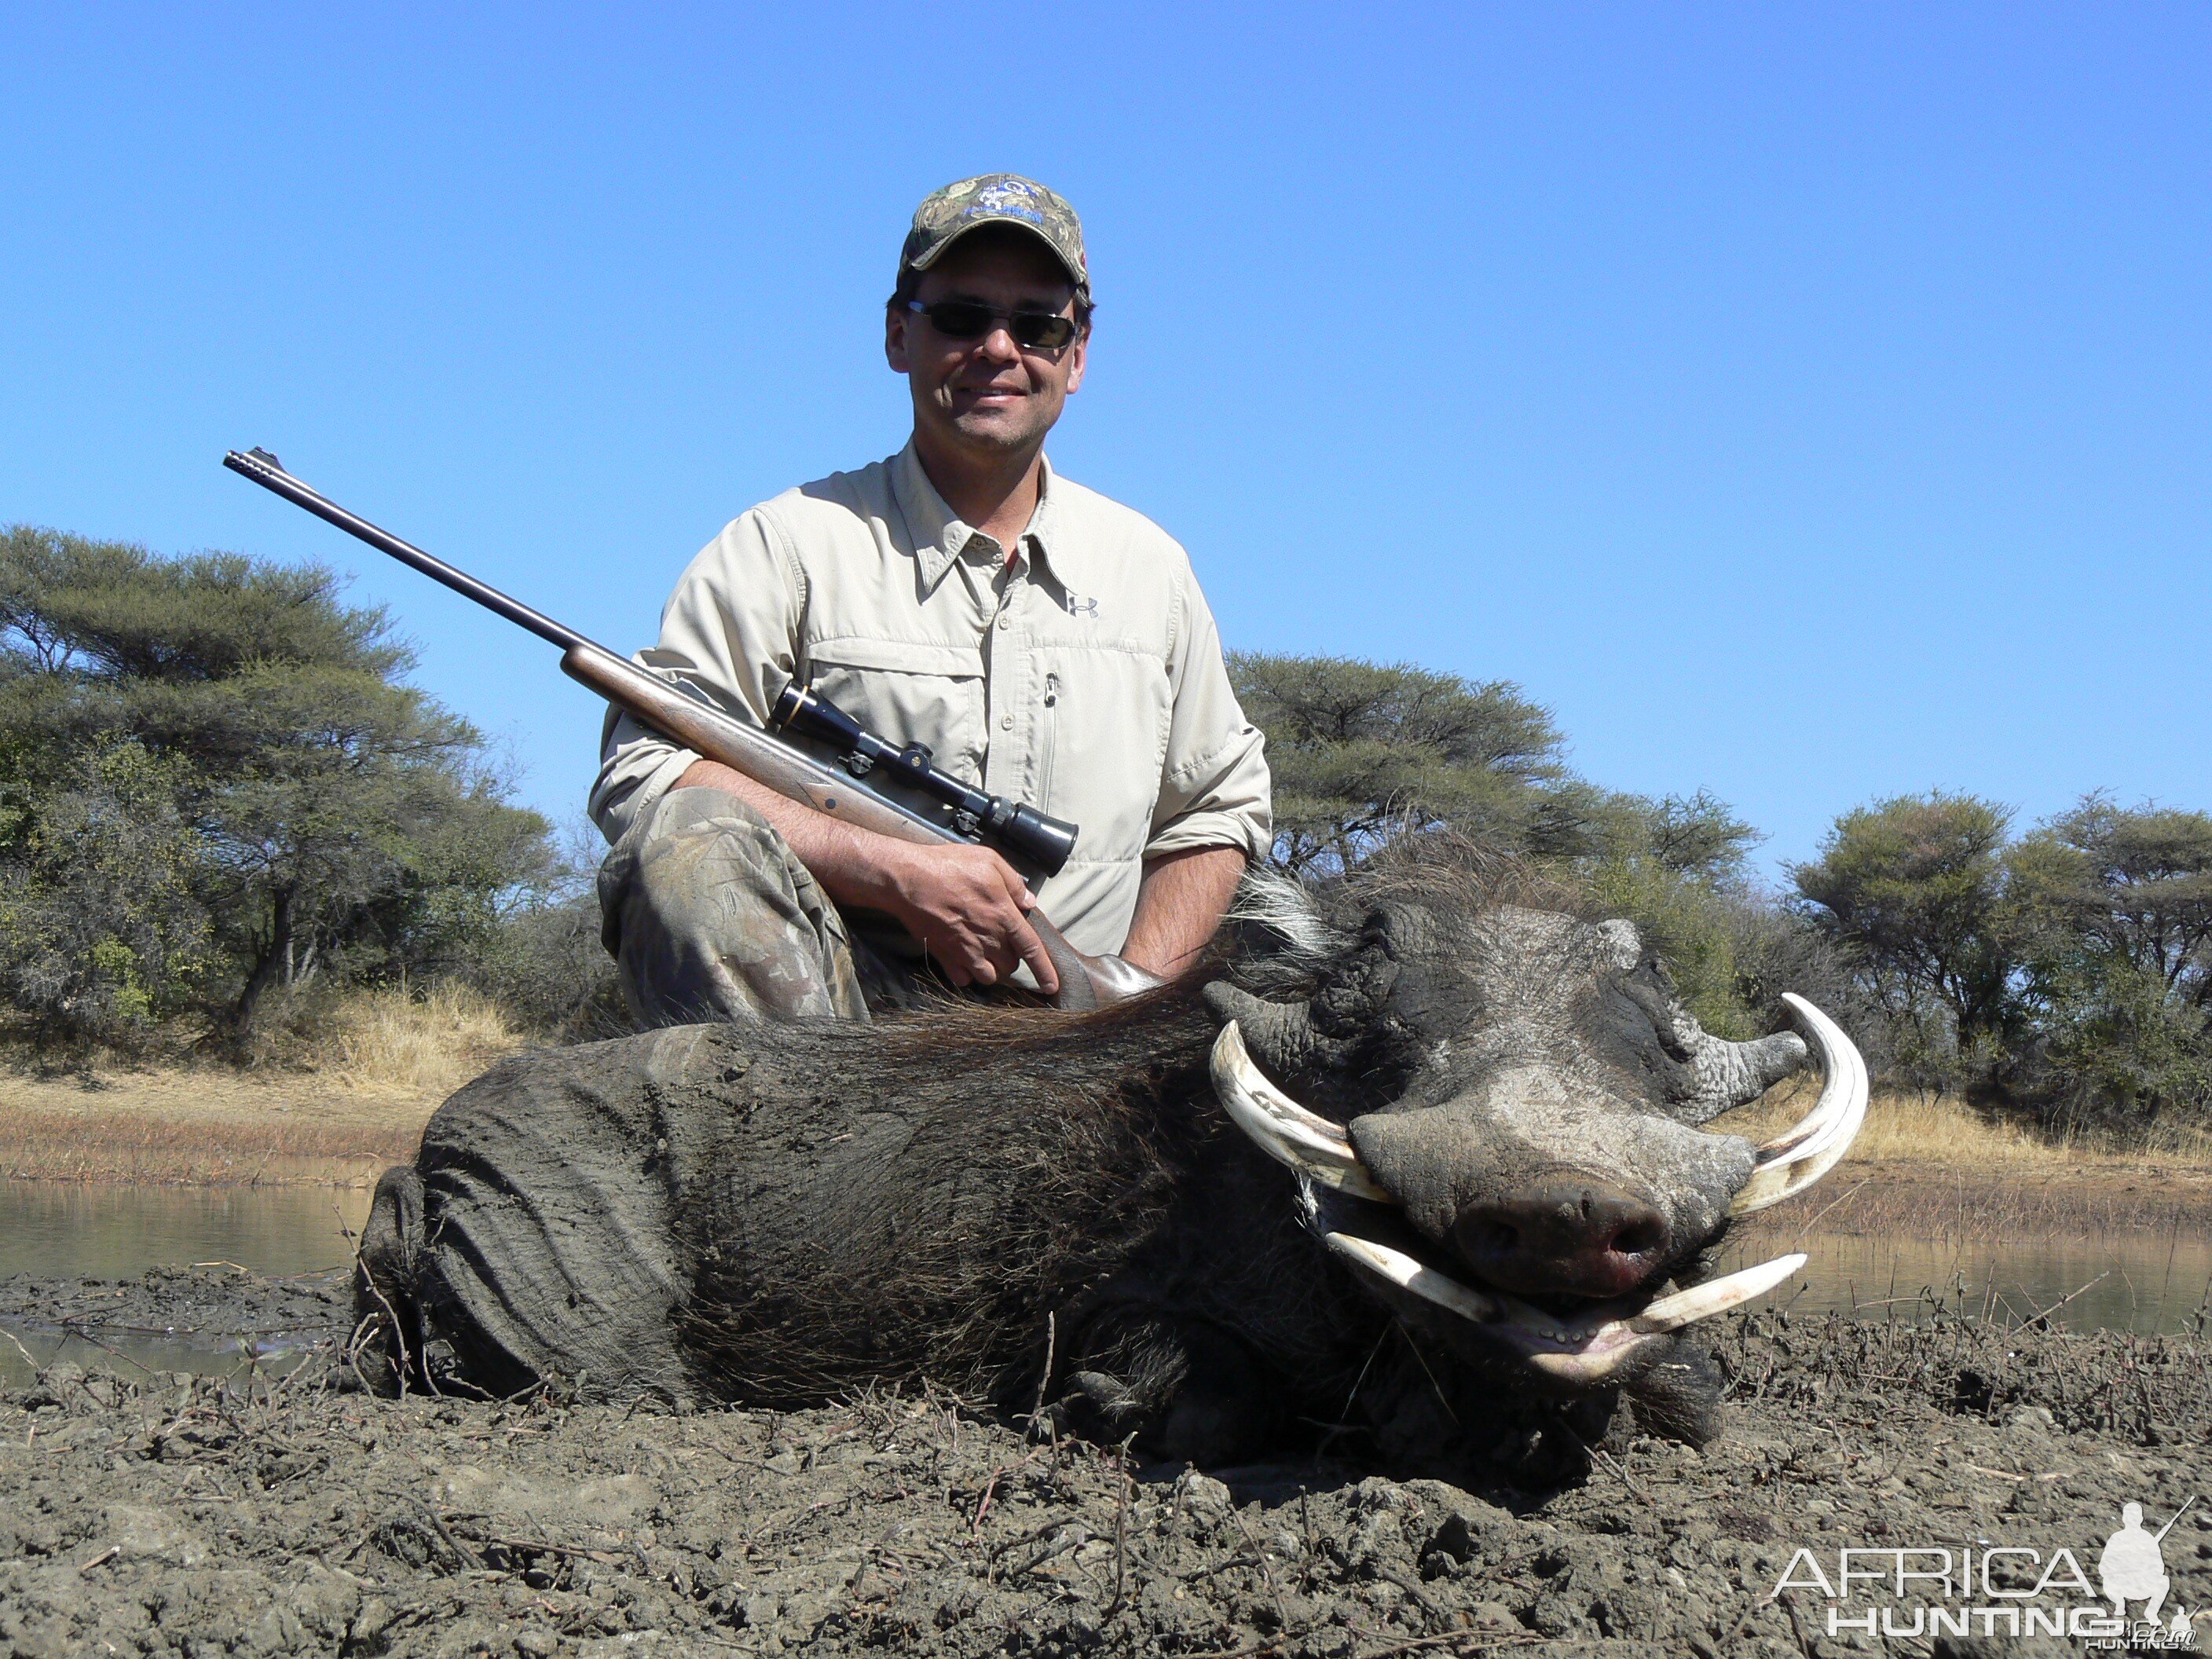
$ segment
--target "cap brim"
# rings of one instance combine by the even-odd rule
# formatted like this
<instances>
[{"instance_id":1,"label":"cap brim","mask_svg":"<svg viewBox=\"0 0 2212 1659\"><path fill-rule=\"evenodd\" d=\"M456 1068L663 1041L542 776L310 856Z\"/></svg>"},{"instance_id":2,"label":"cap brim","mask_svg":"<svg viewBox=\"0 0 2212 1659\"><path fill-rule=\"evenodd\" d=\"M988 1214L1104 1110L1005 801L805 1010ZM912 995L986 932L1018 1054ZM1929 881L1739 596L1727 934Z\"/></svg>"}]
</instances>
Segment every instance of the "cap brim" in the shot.
<instances>
[{"instance_id":1,"label":"cap brim","mask_svg":"<svg viewBox=\"0 0 2212 1659\"><path fill-rule=\"evenodd\" d=\"M963 223L958 229L935 244L921 257L908 262L907 268L920 272L932 268L951 246L966 235L988 226L1006 225L1026 232L1050 252L1079 291L1088 291L1087 276L1073 266L1050 237L1036 224L1020 216L1006 214L980 214Z\"/></svg>"}]
</instances>

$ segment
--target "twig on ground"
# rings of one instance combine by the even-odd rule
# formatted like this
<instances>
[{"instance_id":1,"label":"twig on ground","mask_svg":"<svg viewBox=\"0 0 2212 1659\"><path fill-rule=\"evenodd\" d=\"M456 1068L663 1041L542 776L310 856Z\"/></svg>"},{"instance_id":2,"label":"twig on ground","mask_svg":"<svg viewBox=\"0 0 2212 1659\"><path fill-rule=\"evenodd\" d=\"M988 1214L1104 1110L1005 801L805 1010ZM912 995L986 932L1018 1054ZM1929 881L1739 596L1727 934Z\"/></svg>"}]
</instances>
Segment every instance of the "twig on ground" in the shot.
<instances>
[{"instance_id":1,"label":"twig on ground","mask_svg":"<svg viewBox=\"0 0 2212 1659\"><path fill-rule=\"evenodd\" d=\"M1289 1645L1317 1636L1351 1635L1357 1642L1383 1641L1388 1644L1359 1656L1359 1659L1390 1659L1390 1656L1437 1648L1459 1647L1469 1651L1536 1643L1550 1639L1534 1631L1498 1631L1469 1629L1414 1638L1398 1638L1356 1626L1315 1626L1284 1633L1250 1646L1234 1650L1211 1650L1187 1655L1184 1659L1257 1659L1282 1651Z\"/></svg>"},{"instance_id":2,"label":"twig on ground","mask_svg":"<svg viewBox=\"0 0 2212 1659\"><path fill-rule=\"evenodd\" d=\"M59 1327L65 1334L99 1348L149 1376L155 1375L153 1369L110 1345L92 1336L82 1326L64 1322Z\"/></svg>"},{"instance_id":3,"label":"twig on ground","mask_svg":"<svg viewBox=\"0 0 2212 1659\"><path fill-rule=\"evenodd\" d=\"M1056 1528L1062 1535L1047 1543L1045 1547L1009 1572L1009 1578L1017 1578L1054 1559L1081 1547L1091 1540L1091 1535L1088 1528L1079 1522L1064 1522Z\"/></svg>"},{"instance_id":4,"label":"twig on ground","mask_svg":"<svg viewBox=\"0 0 2212 1659\"><path fill-rule=\"evenodd\" d=\"M44 1369L12 1331L0 1325L0 1335L4 1335L30 1368L34 1378L43 1378Z\"/></svg>"},{"instance_id":5,"label":"twig on ground","mask_svg":"<svg viewBox=\"0 0 2212 1659\"><path fill-rule=\"evenodd\" d=\"M439 1535L454 1553L472 1567L482 1570L484 1565L481 1557L458 1539L442 1516L434 1508L425 1504L421 1507Z\"/></svg>"},{"instance_id":6,"label":"twig on ground","mask_svg":"<svg viewBox=\"0 0 2212 1659\"><path fill-rule=\"evenodd\" d=\"M1280 1590L1267 1561L1265 1552L1254 1538L1239 1510L1231 1507L1230 1513L1253 1555L1274 1603L1279 1626L1287 1627L1291 1622Z\"/></svg>"},{"instance_id":7,"label":"twig on ground","mask_svg":"<svg viewBox=\"0 0 2212 1659\"><path fill-rule=\"evenodd\" d=\"M1632 1494L1640 1501L1648 1504L1655 1501L1651 1492L1600 1446L1586 1442L1566 1422L1561 1421L1559 1426L1571 1442L1583 1449L1591 1458L1617 1477Z\"/></svg>"},{"instance_id":8,"label":"twig on ground","mask_svg":"<svg viewBox=\"0 0 2212 1659\"><path fill-rule=\"evenodd\" d=\"M373 1274L363 1266L357 1274L359 1282L366 1285L391 1322L393 1342L398 1352L398 1364L396 1369L400 1398L404 1399L410 1363L404 1328L395 1309L376 1283ZM428 1368L426 1364L425 1376L427 1382Z\"/></svg>"},{"instance_id":9,"label":"twig on ground","mask_svg":"<svg viewBox=\"0 0 2212 1659\"><path fill-rule=\"evenodd\" d=\"M980 1541L981 1527L991 1507L995 1494L1002 1480L1034 1462L1039 1452L1032 1451L1014 1463L1000 1465L989 1477L971 1524L971 1541Z\"/></svg>"},{"instance_id":10,"label":"twig on ground","mask_svg":"<svg viewBox=\"0 0 2212 1659\"><path fill-rule=\"evenodd\" d=\"M1030 1431L1034 1434L1043 1413L1055 1358L1056 1340L1056 1312L1048 1310L1047 1339L1043 1365L1040 1374L1036 1398L1030 1417Z\"/></svg>"},{"instance_id":11,"label":"twig on ground","mask_svg":"<svg viewBox=\"0 0 2212 1659\"><path fill-rule=\"evenodd\" d=\"M2112 1270L2107 1269L2069 1294L2037 1313L2024 1323L2027 1326L2033 1326L2046 1321L2050 1316L2110 1276Z\"/></svg>"},{"instance_id":12,"label":"twig on ground","mask_svg":"<svg viewBox=\"0 0 2212 1659\"><path fill-rule=\"evenodd\" d=\"M1115 1549L1114 1592L1103 1616L1109 1620L1120 1611L1125 1601L1127 1548L1127 1523L1131 1485L1127 1469L1127 1456L1134 1437L1133 1434L1121 1443L1116 1462L1117 1492L1115 1534Z\"/></svg>"},{"instance_id":13,"label":"twig on ground","mask_svg":"<svg viewBox=\"0 0 2212 1659\"><path fill-rule=\"evenodd\" d=\"M1359 1659L1387 1659L1390 1656L1428 1649L1469 1644L1474 1648L1517 1645L1551 1639L1534 1631L1489 1631L1471 1629L1413 1638L1394 1638L1384 1632L1370 1631L1355 1625L1346 1626L1356 1639L1385 1641L1388 1645L1361 1656Z\"/></svg>"}]
</instances>

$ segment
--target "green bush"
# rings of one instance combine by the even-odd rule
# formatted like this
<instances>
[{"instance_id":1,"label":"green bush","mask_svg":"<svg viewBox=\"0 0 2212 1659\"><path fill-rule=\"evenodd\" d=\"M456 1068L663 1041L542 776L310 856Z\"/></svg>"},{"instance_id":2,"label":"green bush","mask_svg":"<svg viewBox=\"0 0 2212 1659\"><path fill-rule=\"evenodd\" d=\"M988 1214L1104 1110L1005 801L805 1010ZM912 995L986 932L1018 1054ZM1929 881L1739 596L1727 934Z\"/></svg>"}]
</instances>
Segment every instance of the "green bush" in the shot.
<instances>
[{"instance_id":1,"label":"green bush","mask_svg":"<svg viewBox=\"0 0 2212 1659\"><path fill-rule=\"evenodd\" d=\"M182 1021L242 1046L270 990L321 975L347 981L453 971L492 937L512 891L539 877L550 856L544 819L510 805L478 733L401 679L410 661L380 611L343 605L335 574L216 553L165 561L138 548L17 526L0 540L0 981L42 1036L74 1043L135 1044L166 1022Z\"/></svg>"}]
</instances>

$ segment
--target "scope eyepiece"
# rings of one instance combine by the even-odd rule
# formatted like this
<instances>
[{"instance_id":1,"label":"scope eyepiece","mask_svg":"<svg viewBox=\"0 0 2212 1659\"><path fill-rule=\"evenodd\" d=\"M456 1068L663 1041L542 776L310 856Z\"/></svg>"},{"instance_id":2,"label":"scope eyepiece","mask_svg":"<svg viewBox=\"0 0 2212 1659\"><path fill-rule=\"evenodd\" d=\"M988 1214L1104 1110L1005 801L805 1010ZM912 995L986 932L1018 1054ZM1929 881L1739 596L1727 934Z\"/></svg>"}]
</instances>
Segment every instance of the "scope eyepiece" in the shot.
<instances>
[{"instance_id":1,"label":"scope eyepiece","mask_svg":"<svg viewBox=\"0 0 2212 1659\"><path fill-rule=\"evenodd\" d=\"M1007 827L999 832L999 837L1049 874L1058 874L1071 856L1079 834L1078 826L1050 817L1025 804L1014 805Z\"/></svg>"}]
</instances>

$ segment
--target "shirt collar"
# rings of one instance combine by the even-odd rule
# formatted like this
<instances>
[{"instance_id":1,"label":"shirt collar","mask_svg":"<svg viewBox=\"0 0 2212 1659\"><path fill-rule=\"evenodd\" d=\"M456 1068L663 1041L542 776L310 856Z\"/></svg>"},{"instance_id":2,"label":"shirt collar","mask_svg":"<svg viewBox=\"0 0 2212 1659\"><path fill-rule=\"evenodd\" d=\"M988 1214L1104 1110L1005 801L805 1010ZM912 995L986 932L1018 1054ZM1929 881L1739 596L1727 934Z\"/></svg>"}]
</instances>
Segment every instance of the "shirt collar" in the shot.
<instances>
[{"instance_id":1,"label":"shirt collar","mask_svg":"<svg viewBox=\"0 0 2212 1659\"><path fill-rule=\"evenodd\" d=\"M925 594L933 592L977 532L956 516L928 478L911 440L893 459L891 469L894 495L911 537ZM1048 568L1065 586L1068 576L1066 542L1053 487L1054 471L1048 459L1041 459L1039 501L1024 536L1038 561Z\"/></svg>"}]
</instances>

